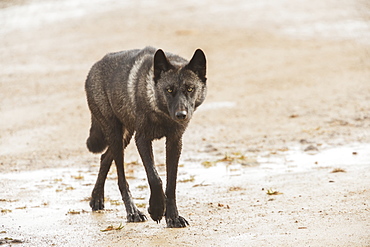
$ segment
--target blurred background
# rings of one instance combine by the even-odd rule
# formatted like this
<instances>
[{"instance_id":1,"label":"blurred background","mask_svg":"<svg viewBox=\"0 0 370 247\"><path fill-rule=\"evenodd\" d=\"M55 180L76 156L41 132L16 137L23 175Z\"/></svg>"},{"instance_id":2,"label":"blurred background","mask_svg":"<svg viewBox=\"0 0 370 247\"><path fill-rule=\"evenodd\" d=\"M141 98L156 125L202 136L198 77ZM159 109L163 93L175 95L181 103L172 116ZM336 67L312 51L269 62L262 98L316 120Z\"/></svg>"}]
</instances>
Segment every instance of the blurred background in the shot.
<instances>
[{"instance_id":1,"label":"blurred background","mask_svg":"<svg viewBox=\"0 0 370 247\"><path fill-rule=\"evenodd\" d=\"M367 126L369 111L369 76L370 14L368 1L323 1L319 0L309 1L233 1L124 1L106 0L80 1L64 0L60 1L30 0L26 1L0 1L1 99L1 133L0 154L6 157L23 153L29 158L35 153L56 157L84 153L84 142L88 132L89 118L83 90L84 80L92 64L109 52L143 47L150 45L190 58L196 48L202 48L206 53L208 60L209 94L203 111L199 111L194 120L196 126L189 135L198 143L203 139L226 148L231 145L243 144L243 149L254 148L265 148L276 143L297 141L308 137L320 142L329 138L341 142L351 133L355 134L349 142L363 139L363 129L345 129L355 125Z\"/></svg>"}]
</instances>

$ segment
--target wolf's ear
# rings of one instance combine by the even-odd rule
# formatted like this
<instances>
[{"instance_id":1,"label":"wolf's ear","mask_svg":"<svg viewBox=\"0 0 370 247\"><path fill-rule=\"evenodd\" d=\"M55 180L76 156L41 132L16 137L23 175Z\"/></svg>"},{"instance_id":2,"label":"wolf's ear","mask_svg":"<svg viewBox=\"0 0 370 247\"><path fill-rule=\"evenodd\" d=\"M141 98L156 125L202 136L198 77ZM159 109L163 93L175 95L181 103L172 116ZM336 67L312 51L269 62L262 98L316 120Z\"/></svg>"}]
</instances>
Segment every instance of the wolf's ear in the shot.
<instances>
[{"instance_id":1,"label":"wolf's ear","mask_svg":"<svg viewBox=\"0 0 370 247\"><path fill-rule=\"evenodd\" d=\"M206 81L206 58L204 53L201 49L197 49L194 54L191 60L190 61L186 66L186 68L192 71L196 74L197 74L200 79L204 82Z\"/></svg>"},{"instance_id":2,"label":"wolf's ear","mask_svg":"<svg viewBox=\"0 0 370 247\"><path fill-rule=\"evenodd\" d=\"M156 83L158 79L159 79L162 72L165 72L171 69L172 67L164 53L163 50L159 49L160 50L157 50L154 56L154 80Z\"/></svg>"}]
</instances>

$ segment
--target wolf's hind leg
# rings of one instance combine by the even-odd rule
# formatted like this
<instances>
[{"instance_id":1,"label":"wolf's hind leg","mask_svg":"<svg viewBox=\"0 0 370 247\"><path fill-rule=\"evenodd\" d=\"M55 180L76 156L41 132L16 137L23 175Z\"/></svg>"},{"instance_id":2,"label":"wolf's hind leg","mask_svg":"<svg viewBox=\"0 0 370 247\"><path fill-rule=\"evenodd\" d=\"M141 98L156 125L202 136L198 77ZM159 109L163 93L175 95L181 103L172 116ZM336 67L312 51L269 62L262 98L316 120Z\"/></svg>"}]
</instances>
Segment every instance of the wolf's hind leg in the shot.
<instances>
[{"instance_id":1,"label":"wolf's hind leg","mask_svg":"<svg viewBox=\"0 0 370 247\"><path fill-rule=\"evenodd\" d=\"M93 211L100 210L104 209L104 187L106 178L112 163L113 159L112 155L109 148L108 148L106 152L101 156L101 162L98 177L91 196L90 205Z\"/></svg>"}]
</instances>

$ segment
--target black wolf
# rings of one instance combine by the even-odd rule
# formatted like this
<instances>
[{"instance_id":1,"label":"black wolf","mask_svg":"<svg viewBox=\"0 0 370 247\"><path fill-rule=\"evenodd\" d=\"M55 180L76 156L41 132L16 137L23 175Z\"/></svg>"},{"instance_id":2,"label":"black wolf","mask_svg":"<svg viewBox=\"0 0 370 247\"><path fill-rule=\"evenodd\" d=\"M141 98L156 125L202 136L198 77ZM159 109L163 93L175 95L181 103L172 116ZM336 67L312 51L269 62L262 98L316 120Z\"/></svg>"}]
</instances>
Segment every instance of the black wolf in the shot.
<instances>
[{"instance_id":1,"label":"black wolf","mask_svg":"<svg viewBox=\"0 0 370 247\"><path fill-rule=\"evenodd\" d=\"M158 223L164 215L168 227L185 227L189 222L178 214L175 194L178 165L182 144L182 136L195 110L206 98L206 57L201 49L196 50L190 62L178 56L150 47L142 49L129 50L120 52L107 54L91 68L86 80L85 87L88 103L91 113L91 122L90 135L87 141L87 148L94 153L106 152L101 157L100 169L90 203L92 210L100 210L104 208L104 186L107 175L113 160L116 164L118 176L118 184L126 209L128 222L140 222L146 220L146 216L138 210L133 201L124 172L124 157L123 152L135 132L135 142L145 168L151 192L148 211L152 219ZM162 186L162 182L155 168L152 147L152 141L166 136L166 155L167 185L164 193Z\"/></svg>"}]
</instances>

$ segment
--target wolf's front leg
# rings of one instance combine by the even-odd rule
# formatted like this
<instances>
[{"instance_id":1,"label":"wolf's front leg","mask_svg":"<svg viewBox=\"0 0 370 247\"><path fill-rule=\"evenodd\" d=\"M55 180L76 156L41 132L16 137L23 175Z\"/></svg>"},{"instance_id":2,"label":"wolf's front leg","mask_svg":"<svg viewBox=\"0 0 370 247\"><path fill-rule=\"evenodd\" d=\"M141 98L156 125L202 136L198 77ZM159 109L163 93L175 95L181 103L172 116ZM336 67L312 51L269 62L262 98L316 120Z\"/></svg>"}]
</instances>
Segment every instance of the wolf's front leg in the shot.
<instances>
[{"instance_id":1,"label":"wolf's front leg","mask_svg":"<svg viewBox=\"0 0 370 247\"><path fill-rule=\"evenodd\" d=\"M155 168L152 147L152 141L147 139L144 136L136 134L135 138L137 147L143 163L146 171L149 184L151 192L151 195L149 201L149 206L148 211L152 219L158 223L159 223L163 216L165 211L165 201L166 201L162 186L162 182Z\"/></svg>"},{"instance_id":2,"label":"wolf's front leg","mask_svg":"<svg viewBox=\"0 0 370 247\"><path fill-rule=\"evenodd\" d=\"M180 228L185 227L189 224L186 219L181 216L179 216L176 203L176 185L178 165L179 160L181 152L182 143L181 136L168 136L166 142L166 160L167 178L166 195L167 199L166 206L166 213L165 217L166 219L167 227L174 228Z\"/></svg>"}]
</instances>

